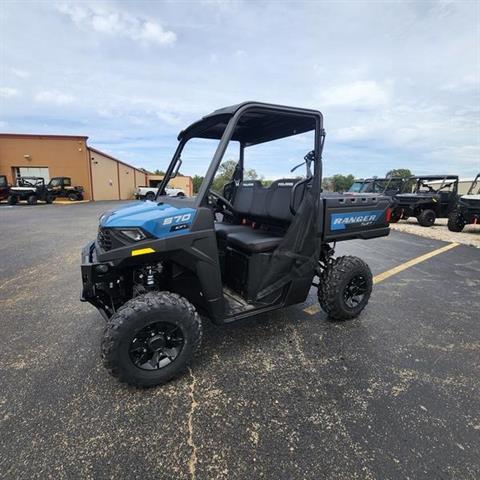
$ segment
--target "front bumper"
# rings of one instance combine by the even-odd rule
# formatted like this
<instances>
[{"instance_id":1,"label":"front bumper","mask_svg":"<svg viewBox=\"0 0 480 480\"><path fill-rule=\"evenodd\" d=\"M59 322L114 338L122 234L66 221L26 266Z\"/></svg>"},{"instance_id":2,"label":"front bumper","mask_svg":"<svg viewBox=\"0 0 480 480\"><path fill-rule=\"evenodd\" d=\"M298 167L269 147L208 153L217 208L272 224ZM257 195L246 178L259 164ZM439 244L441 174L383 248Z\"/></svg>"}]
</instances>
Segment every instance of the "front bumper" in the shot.
<instances>
[{"instance_id":1,"label":"front bumper","mask_svg":"<svg viewBox=\"0 0 480 480\"><path fill-rule=\"evenodd\" d=\"M101 291L97 291L97 284L108 282L111 274L108 272L100 272L96 270L99 265L107 265L104 263L98 263L95 241L91 241L82 249L81 260L82 292L81 291L80 301L90 303L98 309L104 319L107 320L112 315L113 311L110 306L104 301L105 296Z\"/></svg>"},{"instance_id":2,"label":"front bumper","mask_svg":"<svg viewBox=\"0 0 480 480\"><path fill-rule=\"evenodd\" d=\"M95 266L94 259L96 257L95 246L95 242L91 241L82 249L81 258L81 264L82 286L83 284L82 292L80 300L83 302L89 301L89 298L93 297L94 291L94 275L93 270Z\"/></svg>"}]
</instances>

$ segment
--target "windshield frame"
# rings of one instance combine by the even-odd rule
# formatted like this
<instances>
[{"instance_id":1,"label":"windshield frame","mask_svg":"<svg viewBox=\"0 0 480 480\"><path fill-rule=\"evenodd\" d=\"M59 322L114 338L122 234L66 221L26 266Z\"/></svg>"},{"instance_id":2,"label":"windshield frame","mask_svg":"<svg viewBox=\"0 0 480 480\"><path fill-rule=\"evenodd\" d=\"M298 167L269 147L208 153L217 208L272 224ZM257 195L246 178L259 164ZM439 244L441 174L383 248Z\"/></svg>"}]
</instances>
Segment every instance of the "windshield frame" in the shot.
<instances>
[{"instance_id":1,"label":"windshield frame","mask_svg":"<svg viewBox=\"0 0 480 480\"><path fill-rule=\"evenodd\" d=\"M279 114L290 114L294 119L298 118L299 122L307 117L313 120L314 127L308 131L314 130L314 151L315 155L312 192L319 192L321 187L322 169L321 159L325 136L325 132L323 128L323 115L319 111L251 102L241 105L230 118L222 134L218 145L207 170L194 202L196 208L206 205L209 190L238 124L244 114L253 110L264 113ZM181 159L181 154L188 141L193 138L202 138L195 136L180 135L179 143L157 192L155 199L165 194L165 189L177 168L178 163ZM239 170L243 179L243 167L245 142L239 141L240 147Z\"/></svg>"}]
</instances>

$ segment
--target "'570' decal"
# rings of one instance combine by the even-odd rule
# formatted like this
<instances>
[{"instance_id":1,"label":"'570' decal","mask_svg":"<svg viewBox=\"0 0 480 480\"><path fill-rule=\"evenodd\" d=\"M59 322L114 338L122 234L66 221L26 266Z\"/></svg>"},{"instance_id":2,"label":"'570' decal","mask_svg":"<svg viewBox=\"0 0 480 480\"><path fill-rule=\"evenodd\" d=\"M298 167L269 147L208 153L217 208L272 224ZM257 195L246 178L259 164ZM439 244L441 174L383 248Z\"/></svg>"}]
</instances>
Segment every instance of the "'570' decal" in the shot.
<instances>
[{"instance_id":1,"label":"'570' decal","mask_svg":"<svg viewBox=\"0 0 480 480\"><path fill-rule=\"evenodd\" d=\"M188 214L178 215L174 216L165 218L163 221L163 225L174 225L190 221L192 217L192 213L186 213Z\"/></svg>"}]
</instances>

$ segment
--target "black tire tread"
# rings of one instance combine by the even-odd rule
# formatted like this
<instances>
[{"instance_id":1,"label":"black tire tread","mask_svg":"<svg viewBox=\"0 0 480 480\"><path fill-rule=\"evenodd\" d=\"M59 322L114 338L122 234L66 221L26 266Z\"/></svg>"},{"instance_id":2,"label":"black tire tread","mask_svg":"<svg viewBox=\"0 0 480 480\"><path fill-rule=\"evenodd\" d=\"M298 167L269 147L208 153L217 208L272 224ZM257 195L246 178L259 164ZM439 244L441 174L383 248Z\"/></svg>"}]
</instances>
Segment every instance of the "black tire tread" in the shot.
<instances>
[{"instance_id":1,"label":"black tire tread","mask_svg":"<svg viewBox=\"0 0 480 480\"><path fill-rule=\"evenodd\" d=\"M323 310L327 313L329 317L335 320L346 320L355 318L360 314L364 307L358 313L350 314L343 309L339 307L338 303L339 285L342 283L343 277L347 272L358 269L364 270L364 274L368 277L367 280L371 283L373 277L369 267L362 259L352 256L344 256L335 258L330 266L323 271L320 279L320 283L318 289L318 300Z\"/></svg>"},{"instance_id":2,"label":"black tire tread","mask_svg":"<svg viewBox=\"0 0 480 480\"><path fill-rule=\"evenodd\" d=\"M466 223L461 212L457 210L453 210L449 215L447 225L449 230L455 232L461 232L464 228L466 224Z\"/></svg>"},{"instance_id":3,"label":"black tire tread","mask_svg":"<svg viewBox=\"0 0 480 480\"><path fill-rule=\"evenodd\" d=\"M434 211L430 209L426 209L421 211L419 215L417 216L417 220L420 225L424 227L429 227L433 225L434 225L436 219L436 215ZM427 222L427 217L430 213L430 212L434 214L434 219L432 223L431 224L428 220Z\"/></svg>"},{"instance_id":4,"label":"black tire tread","mask_svg":"<svg viewBox=\"0 0 480 480\"><path fill-rule=\"evenodd\" d=\"M152 292L133 298L120 307L107 323L104 332L101 348L101 354L104 366L110 374L121 382L125 383L138 387L146 387L146 386L127 375L121 370L115 360L113 353L119 342L130 316L132 311L139 313L146 311L153 307L160 305L164 307L170 308L174 307L184 311L184 314L190 318L195 328L195 342L193 346L193 354L198 353L201 345L203 332L201 319L193 305L188 300L181 296L171 292L164 291L160 292ZM156 384L161 385L166 383L178 375L182 371L179 371ZM185 365L183 372L189 365Z\"/></svg>"}]
</instances>

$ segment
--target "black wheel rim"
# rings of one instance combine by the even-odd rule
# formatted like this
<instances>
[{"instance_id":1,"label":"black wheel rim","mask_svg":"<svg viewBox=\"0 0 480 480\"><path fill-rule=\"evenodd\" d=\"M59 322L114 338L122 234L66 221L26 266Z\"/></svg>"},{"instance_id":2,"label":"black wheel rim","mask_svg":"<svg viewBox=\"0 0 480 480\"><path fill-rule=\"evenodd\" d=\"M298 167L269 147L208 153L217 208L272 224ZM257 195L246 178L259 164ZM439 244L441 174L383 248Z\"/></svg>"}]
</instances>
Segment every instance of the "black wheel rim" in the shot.
<instances>
[{"instance_id":1,"label":"black wheel rim","mask_svg":"<svg viewBox=\"0 0 480 480\"><path fill-rule=\"evenodd\" d=\"M351 308L355 308L360 305L363 300L368 289L367 282L366 278L362 275L356 275L349 281L344 290L344 300L347 307Z\"/></svg>"},{"instance_id":2,"label":"black wheel rim","mask_svg":"<svg viewBox=\"0 0 480 480\"><path fill-rule=\"evenodd\" d=\"M184 345L184 336L182 330L176 325L165 322L158 322L149 325L136 333L130 344L129 353L131 359L135 366L143 370L159 370L174 362L182 350Z\"/></svg>"}]
</instances>

